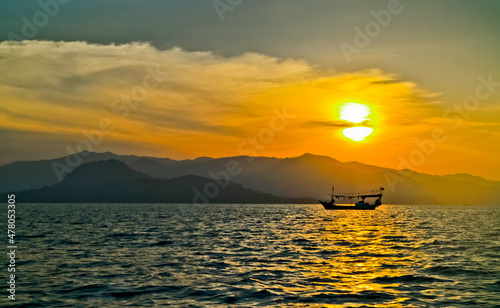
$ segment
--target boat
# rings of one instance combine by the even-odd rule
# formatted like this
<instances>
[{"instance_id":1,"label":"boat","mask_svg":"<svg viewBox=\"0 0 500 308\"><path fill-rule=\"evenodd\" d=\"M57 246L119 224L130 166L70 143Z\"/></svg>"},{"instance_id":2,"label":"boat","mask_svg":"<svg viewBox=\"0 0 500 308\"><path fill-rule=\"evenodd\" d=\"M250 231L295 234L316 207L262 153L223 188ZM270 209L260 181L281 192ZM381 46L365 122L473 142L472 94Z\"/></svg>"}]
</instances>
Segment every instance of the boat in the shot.
<instances>
[{"instance_id":1,"label":"boat","mask_svg":"<svg viewBox=\"0 0 500 308\"><path fill-rule=\"evenodd\" d=\"M380 187L379 189L363 193L334 193L334 186L332 186L331 200L327 201L318 200L323 206L327 210L374 210L383 203L381 199L383 195L384 188ZM357 201L354 205L342 204L336 204L334 200L339 198L352 200L353 199L357 199ZM365 199L367 198L377 198L373 203L366 202Z\"/></svg>"}]
</instances>

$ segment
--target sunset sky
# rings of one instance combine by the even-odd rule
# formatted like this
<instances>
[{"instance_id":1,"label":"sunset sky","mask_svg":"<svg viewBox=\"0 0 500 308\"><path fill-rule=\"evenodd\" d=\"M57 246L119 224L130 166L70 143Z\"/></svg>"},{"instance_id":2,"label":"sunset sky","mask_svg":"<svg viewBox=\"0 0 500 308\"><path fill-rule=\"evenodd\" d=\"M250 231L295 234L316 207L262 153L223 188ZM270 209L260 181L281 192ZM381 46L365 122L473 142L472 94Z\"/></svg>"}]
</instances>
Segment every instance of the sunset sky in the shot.
<instances>
[{"instance_id":1,"label":"sunset sky","mask_svg":"<svg viewBox=\"0 0 500 308\"><path fill-rule=\"evenodd\" d=\"M182 0L174 1L70 1L64 5L54 1L47 14L35 1L10 1L2 4L0 12L0 121L1 165L17 160L31 160L60 157L91 143L91 151L188 159L204 156L217 157L243 155L293 157L308 153L331 156L341 161L353 161L393 168L409 168L431 174L468 173L500 181L500 4L498 0L469 1L318 1L272 1L250 0L223 2ZM344 129L366 127L373 133L359 141L347 138ZM347 55L344 46L350 46L358 51Z\"/></svg>"}]
</instances>

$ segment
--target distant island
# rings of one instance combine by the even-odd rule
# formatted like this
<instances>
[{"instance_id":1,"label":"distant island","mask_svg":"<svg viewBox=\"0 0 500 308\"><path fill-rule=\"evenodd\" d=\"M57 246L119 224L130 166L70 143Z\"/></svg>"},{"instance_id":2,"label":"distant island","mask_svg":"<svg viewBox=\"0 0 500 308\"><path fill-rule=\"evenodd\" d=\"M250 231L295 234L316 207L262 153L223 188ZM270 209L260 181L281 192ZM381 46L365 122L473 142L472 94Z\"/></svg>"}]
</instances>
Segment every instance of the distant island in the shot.
<instances>
[{"instance_id":1,"label":"distant island","mask_svg":"<svg viewBox=\"0 0 500 308\"><path fill-rule=\"evenodd\" d=\"M173 179L154 179L147 175L131 169L121 161L113 159L109 160L86 163L76 168L61 181L50 186L36 189L25 190L17 193L17 202L34 203L196 203L200 204L219 203L310 203L314 201L310 198L292 198L280 197L267 193L258 192L245 188L241 185L228 182L224 182L222 187L218 187L211 179L192 175L181 176Z\"/></svg>"},{"instance_id":2,"label":"distant island","mask_svg":"<svg viewBox=\"0 0 500 308\"><path fill-rule=\"evenodd\" d=\"M330 157L307 154L292 158L251 157L243 156L220 158L205 157L192 160L174 160L167 158L145 157L109 153L82 152L75 154L82 160L74 167L69 168L67 163L77 161L76 157L68 156L50 160L30 161L19 161L0 167L0 194L15 193L19 202L36 203L46 202L89 203L201 203L317 203L317 199L326 199L332 184L343 191L355 191L386 186L384 204L430 204L441 205L486 204L497 205L500 198L500 182L492 181L466 174L439 176L413 172L391 188L387 187L387 172L397 174L401 171L353 162L341 162Z\"/></svg>"}]
</instances>

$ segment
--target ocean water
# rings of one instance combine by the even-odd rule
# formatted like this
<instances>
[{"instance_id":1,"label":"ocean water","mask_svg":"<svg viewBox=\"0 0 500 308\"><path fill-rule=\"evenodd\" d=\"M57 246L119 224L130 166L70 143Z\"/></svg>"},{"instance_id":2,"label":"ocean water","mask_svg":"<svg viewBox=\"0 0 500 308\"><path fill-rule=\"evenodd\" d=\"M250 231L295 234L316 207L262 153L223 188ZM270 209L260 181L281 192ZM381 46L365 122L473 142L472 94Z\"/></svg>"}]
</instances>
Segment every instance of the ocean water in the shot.
<instances>
[{"instance_id":1,"label":"ocean water","mask_svg":"<svg viewBox=\"0 0 500 308\"><path fill-rule=\"evenodd\" d=\"M103 204L19 204L17 208L17 287L16 302L6 300L6 290L0 301L0 306L37 307L249 307L257 306L296 307L500 307L500 207L446 206L414 206L384 205L374 211L326 211L319 205L220 205L198 206L189 205Z\"/></svg>"}]
</instances>

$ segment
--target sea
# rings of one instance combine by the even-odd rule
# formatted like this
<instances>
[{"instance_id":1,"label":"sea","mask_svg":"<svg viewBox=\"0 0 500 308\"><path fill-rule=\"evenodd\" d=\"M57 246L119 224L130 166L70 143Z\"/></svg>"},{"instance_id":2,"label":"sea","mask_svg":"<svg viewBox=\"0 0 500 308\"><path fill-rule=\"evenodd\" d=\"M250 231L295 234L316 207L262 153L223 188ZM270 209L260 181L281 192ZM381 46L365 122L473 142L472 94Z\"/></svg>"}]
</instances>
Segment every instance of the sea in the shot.
<instances>
[{"instance_id":1,"label":"sea","mask_svg":"<svg viewBox=\"0 0 500 308\"><path fill-rule=\"evenodd\" d=\"M283 205L214 204L208 205L173 204L17 204L16 209L16 301L9 300L5 286L0 303L2 307L315 307L500 307L500 207L383 205L374 211L326 211L319 204ZM6 254L2 279L8 279Z\"/></svg>"}]
</instances>

